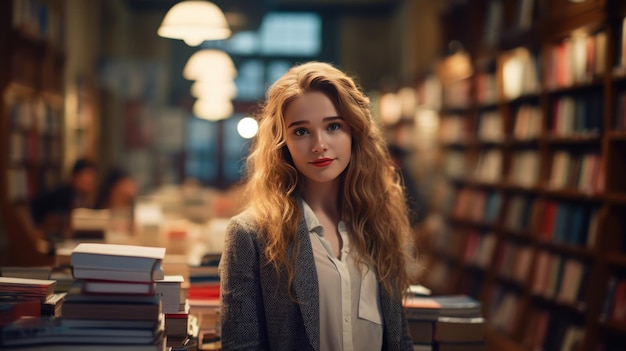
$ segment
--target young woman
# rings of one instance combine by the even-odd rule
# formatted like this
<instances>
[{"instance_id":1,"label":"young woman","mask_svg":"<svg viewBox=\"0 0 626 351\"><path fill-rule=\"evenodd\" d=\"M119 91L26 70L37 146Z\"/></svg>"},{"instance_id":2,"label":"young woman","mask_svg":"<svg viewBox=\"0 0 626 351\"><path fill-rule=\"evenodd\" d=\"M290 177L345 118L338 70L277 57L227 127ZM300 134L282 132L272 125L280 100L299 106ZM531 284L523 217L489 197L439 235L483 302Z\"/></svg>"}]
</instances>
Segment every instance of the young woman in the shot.
<instances>
[{"instance_id":1,"label":"young woman","mask_svg":"<svg viewBox=\"0 0 626 351\"><path fill-rule=\"evenodd\" d=\"M411 350L412 346L403 312L401 298L410 281L408 266L413 248L403 190L382 136L371 116L369 101L350 77L330 64L310 62L292 68L270 88L259 121L259 130L248 160L248 176L246 182L248 209L231 220L220 265L221 279L221 316L222 346L225 350Z\"/></svg>"}]
</instances>

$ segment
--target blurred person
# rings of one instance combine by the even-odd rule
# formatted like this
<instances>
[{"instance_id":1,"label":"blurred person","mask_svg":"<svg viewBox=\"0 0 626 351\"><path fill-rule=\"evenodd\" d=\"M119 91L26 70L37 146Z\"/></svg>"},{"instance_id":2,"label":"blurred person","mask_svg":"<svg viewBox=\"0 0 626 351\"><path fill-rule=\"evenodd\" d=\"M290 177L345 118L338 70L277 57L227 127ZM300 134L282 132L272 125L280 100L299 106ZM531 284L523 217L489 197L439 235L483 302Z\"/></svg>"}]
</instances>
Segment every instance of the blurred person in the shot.
<instances>
[{"instance_id":1,"label":"blurred person","mask_svg":"<svg viewBox=\"0 0 626 351\"><path fill-rule=\"evenodd\" d=\"M138 187L134 178L127 172L120 168L114 168L109 171L100 184L96 200L96 204L95 208L100 209L123 210L127 210L133 207L138 191Z\"/></svg>"},{"instance_id":2,"label":"blurred person","mask_svg":"<svg viewBox=\"0 0 626 351\"><path fill-rule=\"evenodd\" d=\"M32 219L36 227L42 229L47 236L64 236L68 233L69 227L69 218L71 211L75 208L83 207L88 208L93 207L93 199L95 191L97 179L97 165L92 161L86 158L82 158L75 161L71 171L71 177L67 182L49 192L45 192L41 194L32 201L30 206Z\"/></svg>"},{"instance_id":3,"label":"blurred person","mask_svg":"<svg viewBox=\"0 0 626 351\"><path fill-rule=\"evenodd\" d=\"M247 210L232 218L227 230L225 244L220 263L222 349L229 350L413 350L401 299L413 278L411 268L415 253L403 188L381 132L371 116L369 100L350 77L330 64L311 62L293 67L270 88L259 121L259 129L248 159L246 190Z\"/></svg>"}]
</instances>

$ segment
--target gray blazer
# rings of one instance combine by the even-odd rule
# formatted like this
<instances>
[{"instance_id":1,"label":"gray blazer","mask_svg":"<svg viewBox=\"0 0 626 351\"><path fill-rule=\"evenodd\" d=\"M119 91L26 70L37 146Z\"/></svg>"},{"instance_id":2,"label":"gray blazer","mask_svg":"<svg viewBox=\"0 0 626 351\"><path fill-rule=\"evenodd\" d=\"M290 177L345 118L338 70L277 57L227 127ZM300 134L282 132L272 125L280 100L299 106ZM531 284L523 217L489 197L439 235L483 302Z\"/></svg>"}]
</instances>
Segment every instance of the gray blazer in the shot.
<instances>
[{"instance_id":1,"label":"gray blazer","mask_svg":"<svg viewBox=\"0 0 626 351\"><path fill-rule=\"evenodd\" d=\"M220 265L221 293L221 329L223 350L313 350L320 351L319 310L319 297L318 282L311 242L305 221L301 220L298 226L299 249L296 263L292 294L300 303L296 303L290 296L284 270L277 274L273 265L269 265L264 254L266 243L249 212L244 212L231 220L228 228ZM384 289L380 289L380 295L384 326L383 339L383 350L413 350L401 301L389 296Z\"/></svg>"}]
</instances>

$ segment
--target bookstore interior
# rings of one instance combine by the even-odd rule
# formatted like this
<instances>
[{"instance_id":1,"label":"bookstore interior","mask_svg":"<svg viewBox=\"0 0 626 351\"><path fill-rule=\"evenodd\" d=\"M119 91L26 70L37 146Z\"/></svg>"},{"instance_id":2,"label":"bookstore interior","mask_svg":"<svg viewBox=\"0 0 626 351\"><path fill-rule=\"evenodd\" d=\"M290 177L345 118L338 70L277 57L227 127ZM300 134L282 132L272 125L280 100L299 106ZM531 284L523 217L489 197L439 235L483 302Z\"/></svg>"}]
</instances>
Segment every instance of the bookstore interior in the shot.
<instances>
[{"instance_id":1,"label":"bookstore interior","mask_svg":"<svg viewBox=\"0 0 626 351\"><path fill-rule=\"evenodd\" d=\"M293 64L308 61L328 61L353 74L370 99L373 115L392 149L397 151L405 186L418 211L414 231L419 247L421 275L402 300L414 351L521 351L626 351L626 0L221 0L217 1L161 0L2 0L0 8L0 349L14 350L221 350L219 264L228 222L244 205L239 187L247 151L257 127L254 116L267 88ZM90 160L95 173L85 197L41 222L34 217L35 200L66 184L77 185L75 160Z\"/></svg>"}]
</instances>

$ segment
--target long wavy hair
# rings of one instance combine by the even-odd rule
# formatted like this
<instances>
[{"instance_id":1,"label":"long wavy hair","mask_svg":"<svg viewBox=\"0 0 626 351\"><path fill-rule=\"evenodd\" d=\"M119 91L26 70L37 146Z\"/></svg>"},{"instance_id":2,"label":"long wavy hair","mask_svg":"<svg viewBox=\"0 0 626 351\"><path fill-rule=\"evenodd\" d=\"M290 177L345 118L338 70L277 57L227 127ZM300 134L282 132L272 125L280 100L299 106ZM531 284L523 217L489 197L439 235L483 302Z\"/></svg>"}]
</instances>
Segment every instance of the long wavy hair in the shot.
<instances>
[{"instance_id":1,"label":"long wavy hair","mask_svg":"<svg viewBox=\"0 0 626 351\"><path fill-rule=\"evenodd\" d=\"M259 127L247 161L246 195L255 218L267 241L265 255L278 271L286 272L290 287L295 273L294 265L298 244L297 227L302 215L296 199L302 179L294 165L286 146L284 114L290 102L308 92L322 92L332 101L338 112L349 125L352 135L352 158L347 168L342 174L342 184L340 192L341 217L347 225L351 238L351 244L357 251L357 262L372 264L378 273L380 284L391 295L401 297L411 281L407 268L412 250L411 229L401 181L388 152L387 145L377 125L371 115L369 100L351 78L330 64L318 62L310 62L295 66L273 84L267 92L266 99L258 119Z\"/></svg>"}]
</instances>

